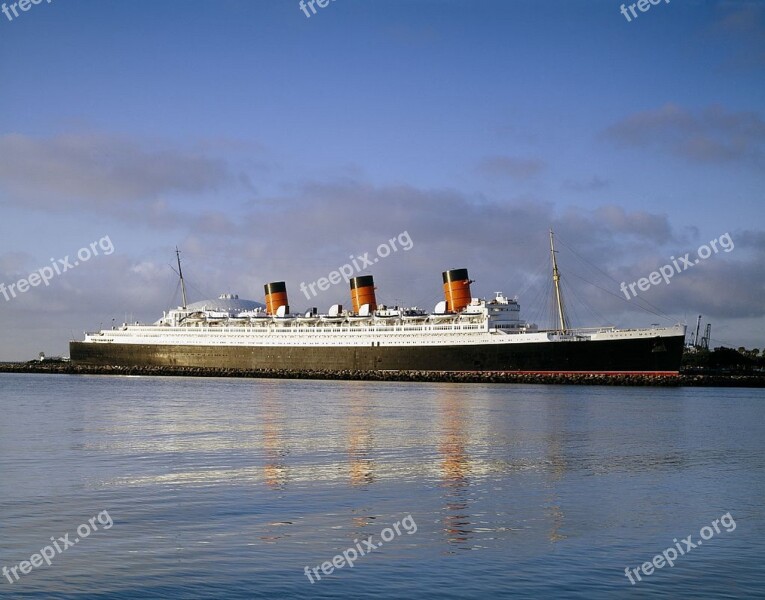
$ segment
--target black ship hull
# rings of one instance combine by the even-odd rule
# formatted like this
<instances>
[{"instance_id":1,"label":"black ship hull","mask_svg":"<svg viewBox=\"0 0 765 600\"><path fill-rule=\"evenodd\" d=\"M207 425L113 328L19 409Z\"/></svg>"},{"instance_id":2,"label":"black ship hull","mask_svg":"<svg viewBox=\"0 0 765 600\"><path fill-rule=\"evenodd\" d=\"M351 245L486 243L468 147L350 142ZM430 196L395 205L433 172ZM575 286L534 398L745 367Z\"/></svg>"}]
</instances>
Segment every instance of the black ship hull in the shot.
<instances>
[{"instance_id":1,"label":"black ship hull","mask_svg":"<svg viewBox=\"0 0 765 600\"><path fill-rule=\"evenodd\" d=\"M677 372L680 367L685 336L613 340L438 346L310 347L164 345L70 342L70 357L73 362L84 364L126 366L171 366L251 369L326 370L503 371L610 372Z\"/></svg>"}]
</instances>

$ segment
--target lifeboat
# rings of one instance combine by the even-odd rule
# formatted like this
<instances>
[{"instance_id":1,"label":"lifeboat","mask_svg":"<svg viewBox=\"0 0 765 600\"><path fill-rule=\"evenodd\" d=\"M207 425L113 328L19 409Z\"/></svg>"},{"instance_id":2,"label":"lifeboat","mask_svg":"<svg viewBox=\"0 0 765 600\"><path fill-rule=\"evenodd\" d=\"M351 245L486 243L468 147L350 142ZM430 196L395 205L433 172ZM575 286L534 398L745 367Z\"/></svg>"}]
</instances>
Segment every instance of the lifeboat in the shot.
<instances>
[{"instance_id":1,"label":"lifeboat","mask_svg":"<svg viewBox=\"0 0 765 600\"><path fill-rule=\"evenodd\" d=\"M308 324L316 324L319 320L319 314L318 316L317 311L314 307L313 309L307 311L303 314L295 317L295 322L301 325Z\"/></svg>"},{"instance_id":2,"label":"lifeboat","mask_svg":"<svg viewBox=\"0 0 765 600\"><path fill-rule=\"evenodd\" d=\"M324 323L328 323L337 324L342 322L346 318L342 313L342 305L336 304L330 307L328 314L319 316L320 321Z\"/></svg>"},{"instance_id":3,"label":"lifeboat","mask_svg":"<svg viewBox=\"0 0 765 600\"><path fill-rule=\"evenodd\" d=\"M401 317L404 322L422 322L427 320L429 315L424 311L415 307L403 310Z\"/></svg>"}]
</instances>

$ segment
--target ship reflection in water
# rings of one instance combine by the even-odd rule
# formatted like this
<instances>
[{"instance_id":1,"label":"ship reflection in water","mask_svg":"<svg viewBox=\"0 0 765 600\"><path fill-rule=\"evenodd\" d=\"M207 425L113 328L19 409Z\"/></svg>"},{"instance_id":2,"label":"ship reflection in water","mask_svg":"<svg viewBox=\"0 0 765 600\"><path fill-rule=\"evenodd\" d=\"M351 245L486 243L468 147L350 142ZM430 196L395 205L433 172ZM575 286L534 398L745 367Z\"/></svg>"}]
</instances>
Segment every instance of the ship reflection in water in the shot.
<instances>
[{"instance_id":1,"label":"ship reflection in water","mask_svg":"<svg viewBox=\"0 0 765 600\"><path fill-rule=\"evenodd\" d=\"M352 399L348 419L348 455L350 479L351 486L364 486L375 482L374 461L371 457L374 450L373 428L370 405L360 396Z\"/></svg>"},{"instance_id":2,"label":"ship reflection in water","mask_svg":"<svg viewBox=\"0 0 765 600\"><path fill-rule=\"evenodd\" d=\"M547 425L546 441L547 487L548 491L545 504L545 514L550 523L549 540L553 542L559 542L567 537L561 533L564 520L564 514L556 488L566 473L566 461L563 442L564 438L563 433L566 429L565 418L561 412L556 409L556 404L547 399L545 403L545 409Z\"/></svg>"},{"instance_id":3,"label":"ship reflection in water","mask_svg":"<svg viewBox=\"0 0 765 600\"><path fill-rule=\"evenodd\" d=\"M481 548L505 533L516 538L524 532L532 531L538 542L544 537L553 544L567 538L561 532L564 514L555 486L566 475L566 461L561 431L565 430L564 418L557 409L555 401L545 400L536 416L541 420L538 426L547 431L542 440L539 458L529 457L524 450L522 433L515 441L511 432L496 430L496 425L475 411L475 404L465 390L444 386L438 389L437 403L440 426L437 432L443 505L441 510L443 530L451 552ZM535 480L543 500L540 506L530 509L512 505L523 500L512 501L516 495L522 497L523 492L515 489L517 484L527 487L523 480L529 476ZM497 491L505 497L507 504L492 514L486 512L486 504ZM525 431L537 427L534 421L514 420L513 427L520 427ZM504 456L497 461L496 449L504 449ZM515 419L524 419L529 415L519 412ZM508 451L514 447L520 452L514 456Z\"/></svg>"},{"instance_id":4,"label":"ship reflection in water","mask_svg":"<svg viewBox=\"0 0 765 600\"><path fill-rule=\"evenodd\" d=\"M271 542L295 537L294 526L300 522L343 539L376 534L386 519L424 512L431 520L418 535L448 553L507 545L534 555L596 526L602 514L589 505L573 524L566 520L572 500L564 492L573 473L600 476L619 471L636 474L692 466L692 458L677 440L683 438L675 425L669 438L660 429L641 432L639 445L628 451L635 436L612 405L582 408L567 401L574 388L349 382L263 381L228 381L226 403L165 399L152 406L156 417L149 423L135 406L123 413L123 421L113 427L109 445L113 451L138 450L150 456L172 456L170 463L147 461L138 469L105 479L99 485L118 488L243 486L256 504L264 499L277 508L309 493L320 492L321 501L294 509L310 513L298 517L288 508L259 528L258 538ZM588 419L619 423L623 430L619 437L607 430L593 431ZM587 449L601 447L609 458L594 461ZM201 382L183 379L178 386L199 389ZM609 395L613 391L599 388L592 394ZM148 379L119 380L139 385ZM146 435L130 437L132 431L143 431Z\"/></svg>"},{"instance_id":5,"label":"ship reflection in water","mask_svg":"<svg viewBox=\"0 0 765 600\"><path fill-rule=\"evenodd\" d=\"M0 507L3 517L3 548L9 564L22 559L51 535L69 531L95 510L109 509L115 528L23 582L28 597L176 598L337 597L422 598L540 597L559 597L576 588L588 597L620 597L629 586L622 569L659 552L672 536L689 535L729 510L742 525L734 532L694 552L695 557L653 576L650 586L668 586L672 596L722 597L733 584L741 597L763 596L757 579L765 552L760 539L765 423L761 390L734 389L585 387L137 377L64 377L8 374L0 387L4 418L0 424ZM397 534L372 554L312 585L302 573L305 566L319 565L368 538L379 541L383 530L411 514L417 532Z\"/></svg>"},{"instance_id":6,"label":"ship reflection in water","mask_svg":"<svg viewBox=\"0 0 765 600\"><path fill-rule=\"evenodd\" d=\"M266 463L264 467L264 477L266 485L271 489L282 490L286 485L288 478L288 468L285 460L289 453L286 444L284 433L285 426L283 413L279 408L278 398L274 397L273 390L266 390L260 400L262 404L262 440L264 453L266 457Z\"/></svg>"},{"instance_id":7,"label":"ship reflection in water","mask_svg":"<svg viewBox=\"0 0 765 600\"><path fill-rule=\"evenodd\" d=\"M299 428L301 423L284 417L284 405L275 388L267 388L258 398L262 428L263 480L268 489L285 492L289 483L300 489L307 484L341 486L370 490L376 482L386 487L398 480L431 482L439 490L441 530L449 553L479 548L506 532L536 531L552 543L567 539L561 531L565 515L555 486L565 476L567 464L564 449L565 417L549 398L534 410L544 432L540 456L536 460L526 455L499 457L496 452L509 432L491 431L494 426L485 416L486 404L476 411L475 400L455 386L433 386L425 390L433 412L417 426L389 431L392 425L385 415L388 411L372 397L361 394L349 395L345 408L331 426L320 416L313 432L290 431L290 424ZM531 518L516 519L505 509L492 516L485 513L485 499L495 491L512 494L513 486L495 486L509 474L522 479L524 473L538 477L542 502ZM348 525L357 537L375 533L370 527L383 516L362 505L353 509ZM312 453L303 447L307 439L315 440L325 438L321 454L329 461L305 465L290 459L289 438L298 454ZM413 451L401 456L402 450L429 449L422 457ZM521 421L514 424L533 429L535 422Z\"/></svg>"},{"instance_id":8,"label":"ship reflection in water","mask_svg":"<svg viewBox=\"0 0 765 600\"><path fill-rule=\"evenodd\" d=\"M467 494L468 488L469 463L465 448L466 443L465 418L468 413L464 404L464 398L451 392L448 388L444 388L444 394L438 401L440 418L442 422L439 444L439 450L443 457L441 464L443 476L442 486L444 490L443 524L448 542L457 545L467 542L471 533L471 527Z\"/></svg>"},{"instance_id":9,"label":"ship reflection in water","mask_svg":"<svg viewBox=\"0 0 765 600\"><path fill-rule=\"evenodd\" d=\"M385 512L368 504L367 499L396 488L399 499L393 517L424 510L433 514L440 525L440 538L448 553L485 547L509 538L553 542L563 540L564 509L555 487L566 475L568 461L565 455L566 415L560 412L557 398L523 399L497 418L497 388L444 384L409 386L404 384L258 381L246 392L246 382L228 382L246 393L240 398L230 398L227 406L171 402L164 406L150 428L152 444L133 440L143 451L185 456L170 469L111 478L102 484L110 487L185 486L192 488L238 485L247 488L257 499L261 493L276 493L275 506L309 489L326 490L329 498L342 499L352 508L345 518L334 512L305 518L326 520L319 528L352 529L355 537L377 533L374 527L386 518ZM258 537L269 542L290 536L284 527L296 521L287 514L275 520ZM123 415L136 421L121 423L116 433L126 436L135 427L148 427L138 410ZM325 400L309 410L301 400L309 390ZM406 397L417 399L412 407L394 400L404 389ZM522 506L531 497L535 505ZM366 494L357 497L352 489Z\"/></svg>"}]
</instances>

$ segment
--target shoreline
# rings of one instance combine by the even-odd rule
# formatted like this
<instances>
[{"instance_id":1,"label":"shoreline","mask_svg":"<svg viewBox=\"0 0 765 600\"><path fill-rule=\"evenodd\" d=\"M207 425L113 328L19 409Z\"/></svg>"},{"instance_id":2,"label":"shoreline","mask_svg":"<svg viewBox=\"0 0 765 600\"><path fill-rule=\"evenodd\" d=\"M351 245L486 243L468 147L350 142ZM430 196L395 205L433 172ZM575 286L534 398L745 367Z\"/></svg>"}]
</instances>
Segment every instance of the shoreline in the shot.
<instances>
[{"instance_id":1,"label":"shoreline","mask_svg":"<svg viewBox=\"0 0 765 600\"><path fill-rule=\"evenodd\" d=\"M491 371L483 372L453 371L413 371L309 370L295 371L283 369L261 369L216 368L173 366L115 366L74 364L67 362L33 362L29 363L0 363L0 373L32 373L36 374L166 376L262 378L329 380L477 383L498 383L584 385L688 387L765 387L765 375L652 374L594 373L527 373Z\"/></svg>"}]
</instances>

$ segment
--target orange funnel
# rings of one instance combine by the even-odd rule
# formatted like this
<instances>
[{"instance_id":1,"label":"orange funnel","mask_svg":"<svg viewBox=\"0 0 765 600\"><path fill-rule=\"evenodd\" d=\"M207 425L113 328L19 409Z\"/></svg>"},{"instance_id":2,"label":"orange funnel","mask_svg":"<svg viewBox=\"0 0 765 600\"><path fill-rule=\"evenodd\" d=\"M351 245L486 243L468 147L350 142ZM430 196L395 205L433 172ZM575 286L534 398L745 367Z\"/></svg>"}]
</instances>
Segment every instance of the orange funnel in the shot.
<instances>
[{"instance_id":1,"label":"orange funnel","mask_svg":"<svg viewBox=\"0 0 765 600\"><path fill-rule=\"evenodd\" d=\"M443 284L444 294L447 305L447 311L456 312L460 311L470 304L471 300L470 280L467 269L455 269L443 272Z\"/></svg>"},{"instance_id":2,"label":"orange funnel","mask_svg":"<svg viewBox=\"0 0 765 600\"><path fill-rule=\"evenodd\" d=\"M266 310L269 315L275 315L280 306L286 306L286 312L289 313L289 307L286 286L285 282L275 282L264 285L265 291Z\"/></svg>"},{"instance_id":3,"label":"orange funnel","mask_svg":"<svg viewBox=\"0 0 765 600\"><path fill-rule=\"evenodd\" d=\"M351 278L350 282L351 298L354 312L358 314L361 307L365 304L369 304L370 311L374 311L377 308L373 276L368 275Z\"/></svg>"}]
</instances>

